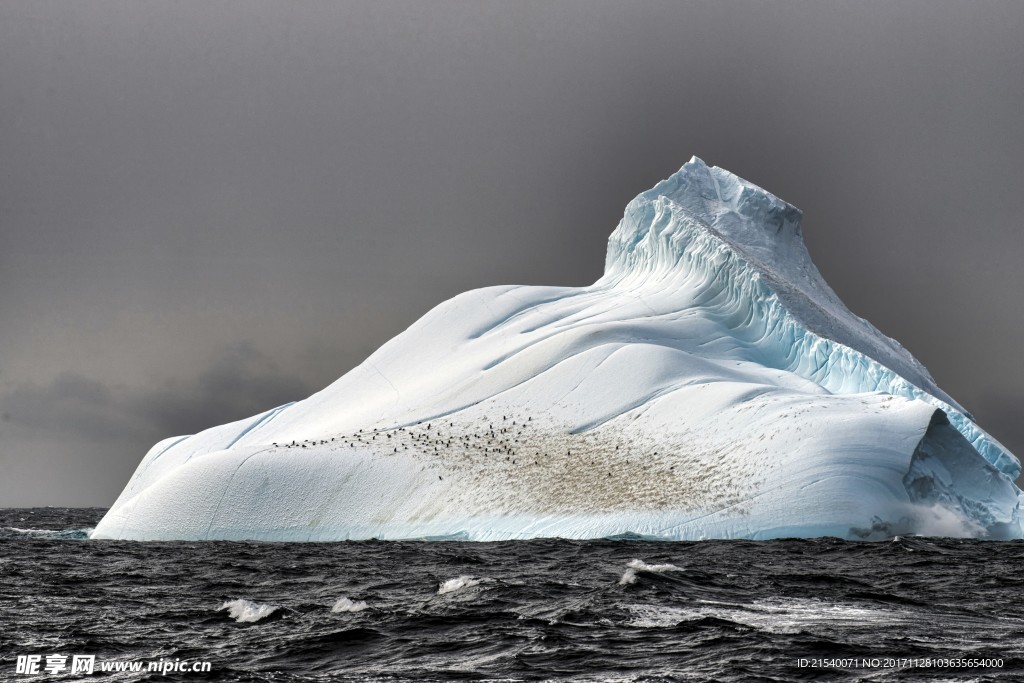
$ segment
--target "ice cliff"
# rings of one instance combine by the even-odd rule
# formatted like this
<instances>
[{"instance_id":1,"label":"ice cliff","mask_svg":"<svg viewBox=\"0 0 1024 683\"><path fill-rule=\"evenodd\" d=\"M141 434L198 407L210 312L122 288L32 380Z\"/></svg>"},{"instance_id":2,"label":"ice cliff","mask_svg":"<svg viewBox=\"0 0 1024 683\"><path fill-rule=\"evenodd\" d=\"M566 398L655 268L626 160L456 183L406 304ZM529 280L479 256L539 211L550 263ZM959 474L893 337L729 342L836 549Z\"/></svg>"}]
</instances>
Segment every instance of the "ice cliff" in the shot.
<instances>
[{"instance_id":1,"label":"ice cliff","mask_svg":"<svg viewBox=\"0 0 1024 683\"><path fill-rule=\"evenodd\" d=\"M126 488L93 533L93 538L315 540L425 538L491 540L548 536L587 538L630 534L664 539L749 538L831 535L855 539L912 533L1018 539L1018 460L974 422L903 347L848 310L819 275L801 239L800 210L726 171L693 159L674 175L633 200L609 240L605 273L593 286L578 288L503 286L470 291L440 304L346 375L311 397L242 421L158 443L145 456Z\"/></svg>"}]
</instances>

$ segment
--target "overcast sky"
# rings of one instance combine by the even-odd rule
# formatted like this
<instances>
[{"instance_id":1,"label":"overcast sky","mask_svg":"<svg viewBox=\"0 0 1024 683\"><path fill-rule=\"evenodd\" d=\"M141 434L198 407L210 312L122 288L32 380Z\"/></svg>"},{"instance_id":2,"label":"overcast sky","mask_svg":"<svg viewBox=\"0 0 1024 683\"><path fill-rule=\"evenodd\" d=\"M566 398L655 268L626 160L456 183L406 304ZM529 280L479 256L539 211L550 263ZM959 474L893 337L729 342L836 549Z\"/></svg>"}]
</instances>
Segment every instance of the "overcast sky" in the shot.
<instances>
[{"instance_id":1,"label":"overcast sky","mask_svg":"<svg viewBox=\"0 0 1024 683\"><path fill-rule=\"evenodd\" d=\"M1024 2L479 2L201 2L0 0L0 505L110 505L152 442L247 416L326 386L438 302L470 288L496 284L587 285L601 275L606 241L629 199L675 171L694 154L745 177L803 209L805 241L822 274L852 309L913 351L944 388L1012 449L1024 455L1024 303Z\"/></svg>"}]
</instances>

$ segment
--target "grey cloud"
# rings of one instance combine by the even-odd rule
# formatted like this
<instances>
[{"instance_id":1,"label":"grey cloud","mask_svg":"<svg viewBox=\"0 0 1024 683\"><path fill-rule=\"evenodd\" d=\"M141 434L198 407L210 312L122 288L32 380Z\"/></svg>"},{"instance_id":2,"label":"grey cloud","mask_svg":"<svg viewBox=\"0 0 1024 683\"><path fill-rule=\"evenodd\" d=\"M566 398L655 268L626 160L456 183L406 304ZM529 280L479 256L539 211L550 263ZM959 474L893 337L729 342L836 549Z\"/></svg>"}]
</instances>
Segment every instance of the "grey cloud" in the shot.
<instances>
[{"instance_id":1,"label":"grey cloud","mask_svg":"<svg viewBox=\"0 0 1024 683\"><path fill-rule=\"evenodd\" d=\"M73 449L74 442L156 440L169 436L194 433L203 429L249 416L287 402L304 398L312 392L308 385L282 371L265 355L248 344L238 344L223 350L211 364L192 380L167 382L154 387L134 388L108 384L72 373L63 373L47 385L20 385L0 399L0 410L7 415L12 426L33 433L59 435L69 440L69 449Z\"/></svg>"},{"instance_id":2,"label":"grey cloud","mask_svg":"<svg viewBox=\"0 0 1024 683\"><path fill-rule=\"evenodd\" d=\"M26 428L31 431L77 436L87 440L132 437L150 431L124 414L124 408L129 403L120 396L120 392L100 382L69 372L61 373L51 384L43 386L28 384L17 386L0 400L0 406L6 419L12 426Z\"/></svg>"}]
</instances>

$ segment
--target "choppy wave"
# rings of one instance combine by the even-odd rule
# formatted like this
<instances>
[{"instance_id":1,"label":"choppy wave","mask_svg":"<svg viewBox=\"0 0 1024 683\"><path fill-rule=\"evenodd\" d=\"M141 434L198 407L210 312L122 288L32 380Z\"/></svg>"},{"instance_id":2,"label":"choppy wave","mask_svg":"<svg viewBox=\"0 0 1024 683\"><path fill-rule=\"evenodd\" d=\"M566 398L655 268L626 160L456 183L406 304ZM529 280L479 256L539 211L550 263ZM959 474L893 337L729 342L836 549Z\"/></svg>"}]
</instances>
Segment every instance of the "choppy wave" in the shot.
<instances>
[{"instance_id":1,"label":"choppy wave","mask_svg":"<svg viewBox=\"0 0 1024 683\"><path fill-rule=\"evenodd\" d=\"M95 654L98 660L185 658L212 662L212 679L232 683L310 683L474 680L617 681L880 680L1024 680L1024 543L902 537L879 543L818 540L671 542L627 540L499 542L210 543L78 541L57 533L89 527L98 515L76 510L0 511L0 600L4 651L21 654ZM997 658L1000 667L916 670L799 668L799 658L854 657Z\"/></svg>"}]
</instances>

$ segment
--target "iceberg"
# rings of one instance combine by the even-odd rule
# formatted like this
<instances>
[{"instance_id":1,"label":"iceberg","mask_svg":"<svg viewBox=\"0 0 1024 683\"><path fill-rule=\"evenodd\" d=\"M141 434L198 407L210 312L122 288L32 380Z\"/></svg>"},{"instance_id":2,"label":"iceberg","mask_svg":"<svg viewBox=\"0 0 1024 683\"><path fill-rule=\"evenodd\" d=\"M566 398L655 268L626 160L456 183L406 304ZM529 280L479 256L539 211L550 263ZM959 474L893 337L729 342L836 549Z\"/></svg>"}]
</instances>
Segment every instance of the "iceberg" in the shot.
<instances>
[{"instance_id":1,"label":"iceberg","mask_svg":"<svg viewBox=\"0 0 1024 683\"><path fill-rule=\"evenodd\" d=\"M623 536L664 539L815 537L874 539L901 534L1019 538L1020 463L944 391L906 349L848 310L819 274L803 243L800 211L765 190L695 157L671 177L633 199L609 239L604 275L588 287L496 286L463 293L434 308L331 385L308 398L247 419L158 443L147 453L122 493L90 536L102 539L320 541L355 539L462 539L483 541L543 537L590 538Z\"/></svg>"}]
</instances>

